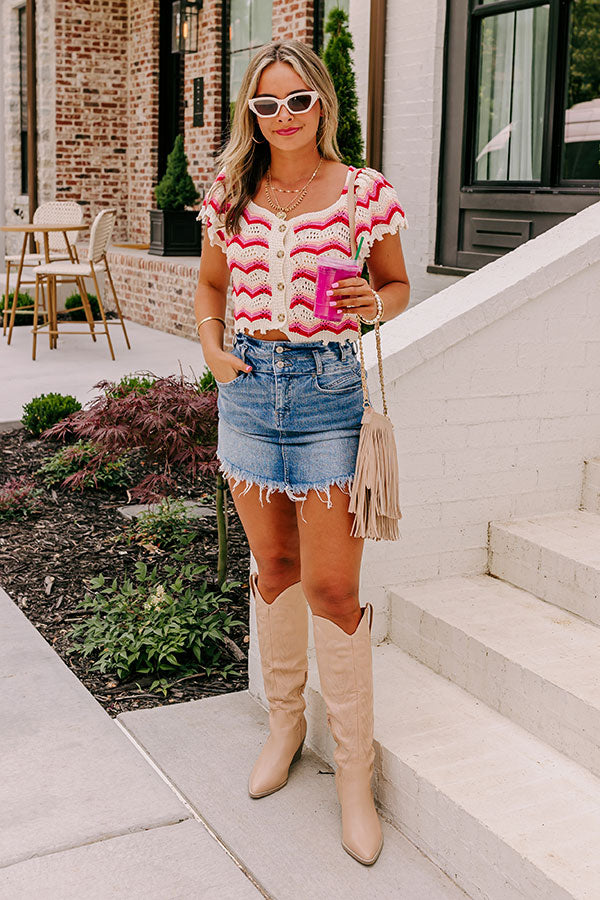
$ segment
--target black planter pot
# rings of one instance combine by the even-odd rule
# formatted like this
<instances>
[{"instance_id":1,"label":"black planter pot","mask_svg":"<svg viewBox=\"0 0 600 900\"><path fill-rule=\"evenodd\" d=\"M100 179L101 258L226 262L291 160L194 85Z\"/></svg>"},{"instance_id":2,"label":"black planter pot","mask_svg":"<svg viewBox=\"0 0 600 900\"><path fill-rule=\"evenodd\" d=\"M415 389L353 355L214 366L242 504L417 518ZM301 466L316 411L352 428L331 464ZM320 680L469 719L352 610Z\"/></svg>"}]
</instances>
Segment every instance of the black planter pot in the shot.
<instances>
[{"instance_id":1,"label":"black planter pot","mask_svg":"<svg viewBox=\"0 0 600 900\"><path fill-rule=\"evenodd\" d=\"M191 210L168 210L150 209L150 241L149 254L165 256L201 256L201 243L202 235L201 222L196 221L197 211Z\"/></svg>"}]
</instances>

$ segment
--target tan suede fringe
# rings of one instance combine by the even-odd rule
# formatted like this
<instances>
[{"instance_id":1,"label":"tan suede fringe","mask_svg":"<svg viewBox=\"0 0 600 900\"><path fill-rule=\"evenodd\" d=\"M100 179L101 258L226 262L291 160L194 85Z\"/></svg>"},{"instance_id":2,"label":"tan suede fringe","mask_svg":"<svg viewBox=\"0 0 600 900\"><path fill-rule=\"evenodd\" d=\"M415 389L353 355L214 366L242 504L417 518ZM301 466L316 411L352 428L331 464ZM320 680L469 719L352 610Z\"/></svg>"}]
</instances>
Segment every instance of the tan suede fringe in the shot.
<instances>
[{"instance_id":1,"label":"tan suede fringe","mask_svg":"<svg viewBox=\"0 0 600 900\"><path fill-rule=\"evenodd\" d=\"M355 514L351 535L375 540L399 540L398 520L402 517L399 504L399 485L397 452L392 422L388 417L368 406L364 410L361 427L354 479L350 496L349 511Z\"/></svg>"},{"instance_id":2,"label":"tan suede fringe","mask_svg":"<svg viewBox=\"0 0 600 900\"><path fill-rule=\"evenodd\" d=\"M397 452L392 420L386 415L386 408L379 326L376 322L375 331L384 413L376 412L368 400L361 333L359 329L359 338L361 362L361 375L365 407L362 418L354 477L350 495L349 510L355 515L350 535L369 539L394 541L399 539L398 521L402 516L399 503L399 477ZM348 191L348 206L350 235L352 254L356 255L354 170L351 176Z\"/></svg>"}]
</instances>

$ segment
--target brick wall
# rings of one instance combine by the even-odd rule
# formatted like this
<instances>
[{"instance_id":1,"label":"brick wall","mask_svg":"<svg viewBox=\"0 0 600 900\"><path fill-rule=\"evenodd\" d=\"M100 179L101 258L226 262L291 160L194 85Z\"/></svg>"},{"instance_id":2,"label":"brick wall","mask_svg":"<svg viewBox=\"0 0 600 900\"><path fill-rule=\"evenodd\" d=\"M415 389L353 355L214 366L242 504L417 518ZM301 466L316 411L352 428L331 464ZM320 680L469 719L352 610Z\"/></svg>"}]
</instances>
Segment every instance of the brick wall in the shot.
<instances>
[{"instance_id":1,"label":"brick wall","mask_svg":"<svg viewBox=\"0 0 600 900\"><path fill-rule=\"evenodd\" d=\"M116 206L121 212L116 224L115 237L124 238L127 233L126 215L128 191L127 162L128 135L127 130L127 0L88 0L84 3L73 0L55 0L55 57L56 199L74 200L85 204L87 212L84 221L91 222L99 209L107 205Z\"/></svg>"},{"instance_id":2,"label":"brick wall","mask_svg":"<svg viewBox=\"0 0 600 900\"><path fill-rule=\"evenodd\" d=\"M127 126L127 158L122 161L128 176L128 203L127 207L128 225L128 240L135 243L149 242L149 215L147 210L155 206L153 190L157 180L158 163L159 93L159 0L132 0L129 7L128 36L128 73L129 77L126 120Z\"/></svg>"}]
</instances>

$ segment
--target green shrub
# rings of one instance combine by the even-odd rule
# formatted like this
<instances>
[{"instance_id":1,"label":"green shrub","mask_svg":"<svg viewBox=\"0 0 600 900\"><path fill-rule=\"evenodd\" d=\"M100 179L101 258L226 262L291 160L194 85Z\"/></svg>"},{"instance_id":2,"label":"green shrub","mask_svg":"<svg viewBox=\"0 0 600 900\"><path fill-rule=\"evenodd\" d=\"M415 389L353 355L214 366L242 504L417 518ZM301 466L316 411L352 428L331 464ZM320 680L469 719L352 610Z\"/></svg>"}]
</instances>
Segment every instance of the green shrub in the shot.
<instances>
[{"instance_id":1,"label":"green shrub","mask_svg":"<svg viewBox=\"0 0 600 900\"><path fill-rule=\"evenodd\" d=\"M123 376L120 381L113 385L109 383L105 390L106 396L115 399L120 399L132 393L138 396L142 396L150 390L157 380L156 376L148 372L144 372Z\"/></svg>"},{"instance_id":2,"label":"green shrub","mask_svg":"<svg viewBox=\"0 0 600 900\"><path fill-rule=\"evenodd\" d=\"M59 393L48 393L34 398L23 407L23 415L21 421L25 428L34 436L38 436L48 428L62 420L72 413L83 408L77 399L71 395L63 395Z\"/></svg>"},{"instance_id":3,"label":"green shrub","mask_svg":"<svg viewBox=\"0 0 600 900\"><path fill-rule=\"evenodd\" d=\"M74 292L67 297L65 301L65 309L69 311L82 306L82 298L80 293ZM99 304L96 295L88 293L88 297L94 321L101 318ZM76 309L68 314L68 318L74 321L81 321L86 319L84 309Z\"/></svg>"},{"instance_id":4,"label":"green shrub","mask_svg":"<svg viewBox=\"0 0 600 900\"><path fill-rule=\"evenodd\" d=\"M216 382L213 375L207 365L205 368L198 382L197 382L199 391L203 392L211 390L216 390L217 388Z\"/></svg>"},{"instance_id":5,"label":"green shrub","mask_svg":"<svg viewBox=\"0 0 600 900\"><path fill-rule=\"evenodd\" d=\"M197 535L197 530L193 522L189 517L182 500L166 497L161 500L156 509L141 513L127 530L127 536L130 542L142 544L150 544L163 550L178 547L187 547Z\"/></svg>"},{"instance_id":6,"label":"green shrub","mask_svg":"<svg viewBox=\"0 0 600 900\"><path fill-rule=\"evenodd\" d=\"M30 294L23 292L19 292L17 302L17 307L14 325L16 326L33 324L33 307L34 299ZM10 312L12 305L14 295L14 291L10 291L9 296L8 308L9 314L8 322L10 320ZM0 302L0 313L3 319L5 296L3 292ZM18 311L25 306L30 308L24 311Z\"/></svg>"},{"instance_id":7,"label":"green shrub","mask_svg":"<svg viewBox=\"0 0 600 900\"><path fill-rule=\"evenodd\" d=\"M86 472L85 477L77 479L77 486L82 490L86 488L100 488L109 489L125 487L129 484L130 476L126 455L114 460L100 460L94 465L95 460L100 452L94 443L80 439L72 445L60 449L51 457L47 458L35 474L48 486L59 484L64 487L75 486L72 482L74 476L91 463L90 471Z\"/></svg>"},{"instance_id":8,"label":"green shrub","mask_svg":"<svg viewBox=\"0 0 600 900\"><path fill-rule=\"evenodd\" d=\"M165 565L161 570L156 566L150 570L142 561L136 564L134 578L125 577L121 584L115 579L109 584L101 574L89 581L90 590L78 606L91 614L72 629L70 636L76 640L69 652L77 651L94 658L92 669L105 673L114 673L122 680L136 673L162 676L176 672L182 676L202 671L209 675L216 670L225 677L235 664L223 664L224 638L233 627L244 624L225 611L229 602L228 591L240 583L223 583L218 594L208 590L206 580L200 580L206 565L183 564ZM154 681L150 691L159 683Z\"/></svg>"},{"instance_id":9,"label":"green shrub","mask_svg":"<svg viewBox=\"0 0 600 900\"><path fill-rule=\"evenodd\" d=\"M16 519L25 519L35 515L39 515L43 510L42 491L36 488L34 482L26 476L21 476L16 478L12 478L0 487L0 521L10 521Z\"/></svg>"}]
</instances>

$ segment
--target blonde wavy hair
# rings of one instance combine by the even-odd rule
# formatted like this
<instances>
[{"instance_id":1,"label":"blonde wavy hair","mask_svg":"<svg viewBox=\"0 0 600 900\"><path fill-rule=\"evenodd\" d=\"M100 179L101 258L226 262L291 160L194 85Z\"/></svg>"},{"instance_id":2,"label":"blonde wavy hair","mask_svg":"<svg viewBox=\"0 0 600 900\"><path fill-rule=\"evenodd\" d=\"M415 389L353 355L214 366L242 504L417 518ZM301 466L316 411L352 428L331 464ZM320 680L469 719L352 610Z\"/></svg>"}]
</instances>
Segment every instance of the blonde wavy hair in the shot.
<instances>
[{"instance_id":1,"label":"blonde wavy hair","mask_svg":"<svg viewBox=\"0 0 600 900\"><path fill-rule=\"evenodd\" d=\"M224 224L226 232L238 234L240 230L239 220L245 207L255 194L270 162L269 144L262 134L255 116L246 102L255 95L261 74L266 67L276 61L288 63L312 90L318 91L322 107L322 114L316 136L316 142L322 158L342 162L336 136L338 124L338 105L336 92L329 72L322 60L309 46L295 39L281 41L274 41L260 48L250 61L243 77L236 102L229 141L216 159L217 171L226 168L224 191L220 206L220 212L225 212ZM208 200L217 188L215 183L208 193Z\"/></svg>"}]
</instances>

